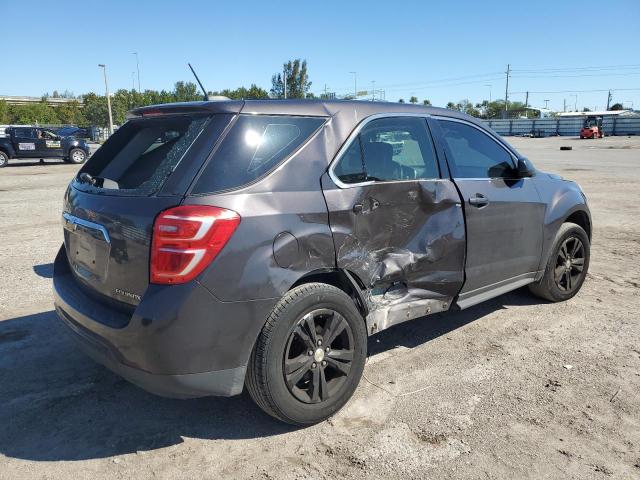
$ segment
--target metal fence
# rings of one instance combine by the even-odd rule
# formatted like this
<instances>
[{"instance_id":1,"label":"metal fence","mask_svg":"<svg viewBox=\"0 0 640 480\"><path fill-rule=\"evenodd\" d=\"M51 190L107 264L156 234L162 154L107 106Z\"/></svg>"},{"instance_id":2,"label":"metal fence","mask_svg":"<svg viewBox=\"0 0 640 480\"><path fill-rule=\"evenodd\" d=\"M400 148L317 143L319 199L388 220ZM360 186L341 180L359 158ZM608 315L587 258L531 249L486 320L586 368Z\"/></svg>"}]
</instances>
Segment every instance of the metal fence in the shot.
<instances>
[{"instance_id":1,"label":"metal fence","mask_svg":"<svg viewBox=\"0 0 640 480\"><path fill-rule=\"evenodd\" d=\"M484 123L501 135L506 136L521 136L525 135L542 136L578 136L580 131L583 126L584 118L568 118L519 119L507 119L483 120ZM640 135L640 116L634 116L632 117L607 117L603 118L603 128L605 135Z\"/></svg>"}]
</instances>

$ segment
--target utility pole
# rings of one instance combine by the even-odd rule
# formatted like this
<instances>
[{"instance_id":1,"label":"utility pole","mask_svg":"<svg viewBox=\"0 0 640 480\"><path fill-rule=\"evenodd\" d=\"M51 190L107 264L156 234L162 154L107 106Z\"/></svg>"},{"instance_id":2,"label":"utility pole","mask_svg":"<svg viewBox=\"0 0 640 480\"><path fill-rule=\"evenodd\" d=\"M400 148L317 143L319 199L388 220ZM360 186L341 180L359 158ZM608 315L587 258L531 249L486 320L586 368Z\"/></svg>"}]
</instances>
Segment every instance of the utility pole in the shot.
<instances>
[{"instance_id":1,"label":"utility pole","mask_svg":"<svg viewBox=\"0 0 640 480\"><path fill-rule=\"evenodd\" d=\"M109 135L113 134L113 125L111 105L107 79L106 68L106 64L99 64L98 66L102 68L103 70L105 85L105 90L107 101L108 112L109 128Z\"/></svg>"},{"instance_id":2,"label":"utility pole","mask_svg":"<svg viewBox=\"0 0 640 480\"><path fill-rule=\"evenodd\" d=\"M527 90L525 100L525 111L528 107L528 101L529 93Z\"/></svg>"},{"instance_id":3,"label":"utility pole","mask_svg":"<svg viewBox=\"0 0 640 480\"><path fill-rule=\"evenodd\" d=\"M567 98L563 99L563 112L566 112L566 99Z\"/></svg>"},{"instance_id":4,"label":"utility pole","mask_svg":"<svg viewBox=\"0 0 640 480\"><path fill-rule=\"evenodd\" d=\"M608 111L610 108L610 103L612 99L611 89L610 91L609 89L607 101L607 105L606 110Z\"/></svg>"},{"instance_id":5,"label":"utility pole","mask_svg":"<svg viewBox=\"0 0 640 480\"><path fill-rule=\"evenodd\" d=\"M133 55L135 55L136 59L137 76L138 82L138 90L139 94L141 92L140 81L140 76L139 63L138 52L132 52Z\"/></svg>"},{"instance_id":6,"label":"utility pole","mask_svg":"<svg viewBox=\"0 0 640 480\"><path fill-rule=\"evenodd\" d=\"M509 84L510 68L510 64L508 64L507 67L506 76L505 97L505 118L507 118L508 114L507 115L508 109L508 92Z\"/></svg>"},{"instance_id":7,"label":"utility pole","mask_svg":"<svg viewBox=\"0 0 640 480\"><path fill-rule=\"evenodd\" d=\"M485 84L484 86L489 88L489 103L493 102L492 101L492 85L488 84Z\"/></svg>"},{"instance_id":8,"label":"utility pole","mask_svg":"<svg viewBox=\"0 0 640 480\"><path fill-rule=\"evenodd\" d=\"M550 100L551 99L546 99L544 100L545 104L545 109L548 109L548 103Z\"/></svg>"},{"instance_id":9,"label":"utility pole","mask_svg":"<svg viewBox=\"0 0 640 480\"><path fill-rule=\"evenodd\" d=\"M354 75L354 100L357 99L357 72L353 71L351 72L349 72L349 73Z\"/></svg>"}]
</instances>

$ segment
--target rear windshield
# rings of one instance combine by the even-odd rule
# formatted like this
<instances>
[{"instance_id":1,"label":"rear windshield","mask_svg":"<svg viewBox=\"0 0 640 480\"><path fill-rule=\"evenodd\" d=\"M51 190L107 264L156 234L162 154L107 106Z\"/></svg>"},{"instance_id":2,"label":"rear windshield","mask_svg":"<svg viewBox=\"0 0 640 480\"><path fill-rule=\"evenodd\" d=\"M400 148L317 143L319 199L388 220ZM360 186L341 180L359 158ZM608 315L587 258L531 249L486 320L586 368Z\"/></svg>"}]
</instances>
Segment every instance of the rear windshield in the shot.
<instances>
[{"instance_id":1,"label":"rear windshield","mask_svg":"<svg viewBox=\"0 0 640 480\"><path fill-rule=\"evenodd\" d=\"M240 187L260 178L274 169L300 146L324 123L325 119L318 117L271 116L260 115L241 115L226 136L198 179L192 193L208 193Z\"/></svg>"},{"instance_id":2,"label":"rear windshield","mask_svg":"<svg viewBox=\"0 0 640 480\"><path fill-rule=\"evenodd\" d=\"M211 119L211 116L188 116L180 115L130 120L113 134L108 140L91 158L79 176L84 172L89 174L93 179L93 185L86 181L76 181L76 185L85 190L94 190L98 193L108 193L126 195L151 195L156 193L184 156Z\"/></svg>"}]
</instances>

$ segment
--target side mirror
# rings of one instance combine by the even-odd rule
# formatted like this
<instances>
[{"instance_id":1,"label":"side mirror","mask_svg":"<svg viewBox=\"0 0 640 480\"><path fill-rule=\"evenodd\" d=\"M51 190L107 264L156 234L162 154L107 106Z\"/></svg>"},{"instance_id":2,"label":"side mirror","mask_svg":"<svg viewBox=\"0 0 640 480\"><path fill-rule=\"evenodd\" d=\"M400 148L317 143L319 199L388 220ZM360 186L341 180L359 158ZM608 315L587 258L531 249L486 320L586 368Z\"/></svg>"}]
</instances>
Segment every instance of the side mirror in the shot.
<instances>
[{"instance_id":1,"label":"side mirror","mask_svg":"<svg viewBox=\"0 0 640 480\"><path fill-rule=\"evenodd\" d=\"M524 158L518 158L517 165L517 174L519 178L526 178L534 176L535 170L531 164L528 159Z\"/></svg>"}]
</instances>

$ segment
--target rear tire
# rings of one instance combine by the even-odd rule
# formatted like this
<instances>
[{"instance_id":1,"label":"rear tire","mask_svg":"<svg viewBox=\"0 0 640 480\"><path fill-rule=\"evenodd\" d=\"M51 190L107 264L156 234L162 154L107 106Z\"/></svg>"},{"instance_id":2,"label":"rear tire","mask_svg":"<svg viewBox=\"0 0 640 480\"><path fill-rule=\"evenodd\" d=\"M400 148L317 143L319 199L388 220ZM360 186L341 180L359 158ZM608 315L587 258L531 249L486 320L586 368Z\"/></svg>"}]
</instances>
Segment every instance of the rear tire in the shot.
<instances>
[{"instance_id":1,"label":"rear tire","mask_svg":"<svg viewBox=\"0 0 640 480\"><path fill-rule=\"evenodd\" d=\"M580 289L588 271L590 256L590 241L584 229L577 224L569 223L564 223L560 228L556 236L542 279L538 282L529 285L530 292L539 297L554 302L564 301L573 297Z\"/></svg>"},{"instance_id":2,"label":"rear tire","mask_svg":"<svg viewBox=\"0 0 640 480\"><path fill-rule=\"evenodd\" d=\"M367 348L367 335L364 321L350 296L337 288L323 283L308 283L295 288L287 293L278 303L270 314L254 347L249 363L245 382L250 395L257 405L268 414L287 423L298 425L310 425L325 420L342 408L355 391L363 372Z\"/></svg>"},{"instance_id":3,"label":"rear tire","mask_svg":"<svg viewBox=\"0 0 640 480\"><path fill-rule=\"evenodd\" d=\"M6 167L8 165L9 157L5 152L1 151L0 152L0 168Z\"/></svg>"},{"instance_id":4,"label":"rear tire","mask_svg":"<svg viewBox=\"0 0 640 480\"><path fill-rule=\"evenodd\" d=\"M83 150L79 148L74 148L70 150L68 159L69 163L77 164L81 164L85 162L87 157L86 152Z\"/></svg>"}]
</instances>

